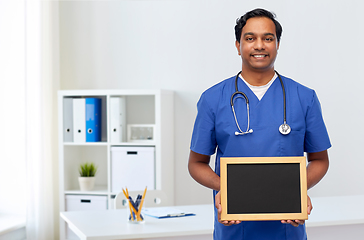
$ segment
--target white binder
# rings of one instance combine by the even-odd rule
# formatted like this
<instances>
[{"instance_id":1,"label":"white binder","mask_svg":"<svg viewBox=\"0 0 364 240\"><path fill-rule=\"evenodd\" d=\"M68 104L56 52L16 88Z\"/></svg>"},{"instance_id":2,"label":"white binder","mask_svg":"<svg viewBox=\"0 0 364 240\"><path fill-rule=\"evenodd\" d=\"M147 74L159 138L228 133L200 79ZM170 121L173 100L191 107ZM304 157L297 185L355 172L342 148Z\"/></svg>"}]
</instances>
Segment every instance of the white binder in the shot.
<instances>
[{"instance_id":1,"label":"white binder","mask_svg":"<svg viewBox=\"0 0 364 240\"><path fill-rule=\"evenodd\" d=\"M112 143L114 143L126 141L126 126L125 101L125 97L111 97L109 107L110 105L110 139Z\"/></svg>"},{"instance_id":2,"label":"white binder","mask_svg":"<svg viewBox=\"0 0 364 240\"><path fill-rule=\"evenodd\" d=\"M63 101L63 141L66 142L73 142L73 99L71 98L64 98Z\"/></svg>"},{"instance_id":3,"label":"white binder","mask_svg":"<svg viewBox=\"0 0 364 240\"><path fill-rule=\"evenodd\" d=\"M73 138L74 142L86 142L86 121L85 114L86 116L85 107L85 99L79 98L77 99L73 99L73 123L74 131Z\"/></svg>"},{"instance_id":4,"label":"white binder","mask_svg":"<svg viewBox=\"0 0 364 240\"><path fill-rule=\"evenodd\" d=\"M146 186L148 190L155 190L155 147L111 147L111 184L112 192L115 193L121 192L123 188L128 188L129 191L137 191L144 190Z\"/></svg>"}]
</instances>

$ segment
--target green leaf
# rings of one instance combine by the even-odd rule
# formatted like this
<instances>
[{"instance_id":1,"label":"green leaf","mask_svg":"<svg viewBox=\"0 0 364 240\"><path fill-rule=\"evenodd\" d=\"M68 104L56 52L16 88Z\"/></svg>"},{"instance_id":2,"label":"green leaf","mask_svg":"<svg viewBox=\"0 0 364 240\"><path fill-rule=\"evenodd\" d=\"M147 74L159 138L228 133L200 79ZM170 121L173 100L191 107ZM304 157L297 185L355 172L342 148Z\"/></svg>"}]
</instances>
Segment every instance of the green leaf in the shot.
<instances>
[{"instance_id":1,"label":"green leaf","mask_svg":"<svg viewBox=\"0 0 364 240\"><path fill-rule=\"evenodd\" d=\"M79 171L80 177L94 177L96 174L98 167L93 163L86 163L88 162L80 164L78 171Z\"/></svg>"}]
</instances>

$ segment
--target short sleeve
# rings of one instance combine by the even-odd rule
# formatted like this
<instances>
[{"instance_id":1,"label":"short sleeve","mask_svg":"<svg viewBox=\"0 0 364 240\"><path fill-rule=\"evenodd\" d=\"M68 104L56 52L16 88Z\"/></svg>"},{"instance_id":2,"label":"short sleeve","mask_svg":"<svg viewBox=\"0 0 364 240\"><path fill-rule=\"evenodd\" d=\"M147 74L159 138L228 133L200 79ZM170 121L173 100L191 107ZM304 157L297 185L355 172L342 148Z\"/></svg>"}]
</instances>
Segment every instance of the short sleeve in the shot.
<instances>
[{"instance_id":1,"label":"short sleeve","mask_svg":"<svg viewBox=\"0 0 364 240\"><path fill-rule=\"evenodd\" d=\"M304 151L309 153L318 152L326 150L331 147L329 136L322 115L321 106L315 91L312 91L312 99L307 111L306 120L306 131L305 136Z\"/></svg>"},{"instance_id":2,"label":"short sleeve","mask_svg":"<svg viewBox=\"0 0 364 240\"><path fill-rule=\"evenodd\" d=\"M214 154L217 146L216 140L215 125L215 119L214 114L208 103L208 97L205 91L201 96L197 104L197 108L198 112L196 118L192 135L190 149L195 152L201 154L206 155L210 155Z\"/></svg>"}]
</instances>

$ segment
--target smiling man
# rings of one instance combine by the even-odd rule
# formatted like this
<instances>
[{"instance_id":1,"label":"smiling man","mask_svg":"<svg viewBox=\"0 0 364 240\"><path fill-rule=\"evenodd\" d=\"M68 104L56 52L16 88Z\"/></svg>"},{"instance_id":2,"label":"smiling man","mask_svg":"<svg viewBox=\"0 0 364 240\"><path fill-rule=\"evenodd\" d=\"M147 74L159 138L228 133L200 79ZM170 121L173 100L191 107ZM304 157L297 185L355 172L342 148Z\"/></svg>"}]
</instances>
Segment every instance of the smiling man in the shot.
<instances>
[{"instance_id":1,"label":"smiling man","mask_svg":"<svg viewBox=\"0 0 364 240\"><path fill-rule=\"evenodd\" d=\"M201 96L197 105L198 111L191 140L190 153L188 168L191 175L197 182L213 190L215 206L215 222L214 239L233 240L302 240L307 239L304 220L284 219L280 221L221 221L220 186L220 157L267 157L302 156L307 152L307 184L308 189L314 186L321 180L328 170L329 162L327 150L331 145L323 119L320 104L314 90L308 88L289 78L279 75L274 68L274 63L278 52L282 30L281 26L272 13L263 9L256 9L247 13L238 19L235 27L236 45L237 50L242 60L242 68L237 75L225 80L206 90ZM211 169L209 165L211 155L216 152L215 170ZM308 214L312 209L310 198L308 198Z\"/></svg>"}]
</instances>

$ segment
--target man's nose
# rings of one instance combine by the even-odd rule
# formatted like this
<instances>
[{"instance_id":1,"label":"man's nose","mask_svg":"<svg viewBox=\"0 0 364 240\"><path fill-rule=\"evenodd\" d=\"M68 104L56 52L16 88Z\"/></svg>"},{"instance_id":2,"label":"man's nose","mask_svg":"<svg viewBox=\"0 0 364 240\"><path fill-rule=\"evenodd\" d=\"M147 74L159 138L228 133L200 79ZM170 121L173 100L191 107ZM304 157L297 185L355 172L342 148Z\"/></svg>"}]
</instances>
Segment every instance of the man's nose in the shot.
<instances>
[{"instance_id":1,"label":"man's nose","mask_svg":"<svg viewBox=\"0 0 364 240\"><path fill-rule=\"evenodd\" d=\"M255 48L257 50L264 50L265 48L265 44L263 40L259 38L255 41L254 49Z\"/></svg>"}]
</instances>

